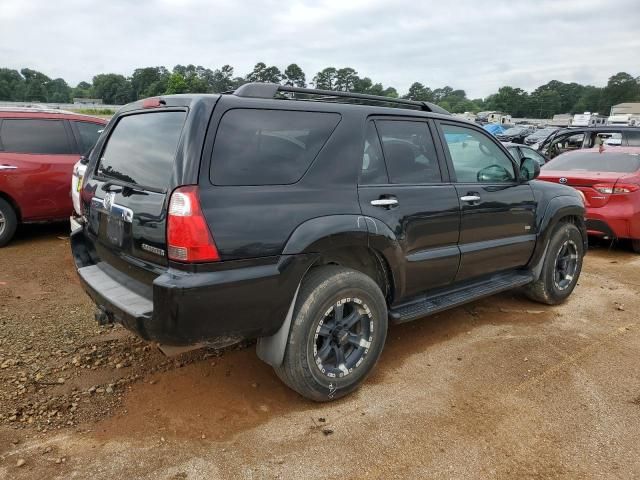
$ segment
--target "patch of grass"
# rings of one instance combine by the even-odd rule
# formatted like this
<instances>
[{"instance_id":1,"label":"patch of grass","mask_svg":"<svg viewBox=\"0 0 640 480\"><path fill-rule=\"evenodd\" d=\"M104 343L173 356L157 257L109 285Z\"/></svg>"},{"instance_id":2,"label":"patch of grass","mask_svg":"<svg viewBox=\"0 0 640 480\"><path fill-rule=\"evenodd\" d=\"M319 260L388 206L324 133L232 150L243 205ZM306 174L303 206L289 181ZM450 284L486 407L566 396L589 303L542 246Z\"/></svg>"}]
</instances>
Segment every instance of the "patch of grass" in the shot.
<instances>
[{"instance_id":1,"label":"patch of grass","mask_svg":"<svg viewBox=\"0 0 640 480\"><path fill-rule=\"evenodd\" d=\"M90 115L112 115L114 114L114 110L105 108L99 109L101 108L84 108L75 110L78 113Z\"/></svg>"}]
</instances>

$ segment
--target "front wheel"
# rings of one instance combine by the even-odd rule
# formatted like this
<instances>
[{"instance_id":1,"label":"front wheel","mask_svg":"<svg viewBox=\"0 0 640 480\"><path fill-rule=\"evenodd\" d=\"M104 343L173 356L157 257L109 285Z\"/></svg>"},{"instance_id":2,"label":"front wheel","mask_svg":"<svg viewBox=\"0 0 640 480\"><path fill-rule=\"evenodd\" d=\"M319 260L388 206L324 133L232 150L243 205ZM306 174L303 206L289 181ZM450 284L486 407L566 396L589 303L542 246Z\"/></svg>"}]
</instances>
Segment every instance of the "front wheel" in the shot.
<instances>
[{"instance_id":1,"label":"front wheel","mask_svg":"<svg viewBox=\"0 0 640 480\"><path fill-rule=\"evenodd\" d=\"M371 278L360 272L336 266L324 266L312 270L304 281L297 300L283 364L275 369L276 373L285 384L307 398L317 401L330 401L346 395L358 387L375 366L385 342L388 324L386 302L380 288Z\"/></svg>"},{"instance_id":2,"label":"front wheel","mask_svg":"<svg viewBox=\"0 0 640 480\"><path fill-rule=\"evenodd\" d=\"M551 305L562 303L572 292L578 281L582 266L584 254L584 246L582 236L579 229L571 223L562 223L557 225L552 235L547 248L546 254L540 275L534 282L527 286L525 290L530 299Z\"/></svg>"}]
</instances>

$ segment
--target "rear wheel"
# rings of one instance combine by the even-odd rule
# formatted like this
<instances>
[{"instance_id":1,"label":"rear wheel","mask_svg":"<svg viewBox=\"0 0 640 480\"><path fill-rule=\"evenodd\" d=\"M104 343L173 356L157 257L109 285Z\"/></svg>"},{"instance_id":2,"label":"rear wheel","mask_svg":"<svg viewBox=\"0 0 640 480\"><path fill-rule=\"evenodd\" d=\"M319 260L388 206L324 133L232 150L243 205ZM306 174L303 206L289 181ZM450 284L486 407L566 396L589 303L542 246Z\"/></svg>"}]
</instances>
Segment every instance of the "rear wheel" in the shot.
<instances>
[{"instance_id":1,"label":"rear wheel","mask_svg":"<svg viewBox=\"0 0 640 480\"><path fill-rule=\"evenodd\" d=\"M577 283L581 271L584 253L584 248L582 236L578 228L570 223L562 223L557 225L550 239L543 265L539 278L525 288L526 293L532 300L552 305L561 303L571 294Z\"/></svg>"},{"instance_id":2,"label":"rear wheel","mask_svg":"<svg viewBox=\"0 0 640 480\"><path fill-rule=\"evenodd\" d=\"M17 227L17 217L13 208L6 200L0 198L0 247L5 246L11 239L14 235Z\"/></svg>"},{"instance_id":3,"label":"rear wheel","mask_svg":"<svg viewBox=\"0 0 640 480\"><path fill-rule=\"evenodd\" d=\"M369 277L359 272L335 266L326 266L312 270L304 281L298 298L283 364L275 369L278 376L291 388L307 398L317 401L330 401L348 394L358 387L374 367L380 355L385 342L387 330L387 311L385 299L378 285Z\"/></svg>"}]
</instances>

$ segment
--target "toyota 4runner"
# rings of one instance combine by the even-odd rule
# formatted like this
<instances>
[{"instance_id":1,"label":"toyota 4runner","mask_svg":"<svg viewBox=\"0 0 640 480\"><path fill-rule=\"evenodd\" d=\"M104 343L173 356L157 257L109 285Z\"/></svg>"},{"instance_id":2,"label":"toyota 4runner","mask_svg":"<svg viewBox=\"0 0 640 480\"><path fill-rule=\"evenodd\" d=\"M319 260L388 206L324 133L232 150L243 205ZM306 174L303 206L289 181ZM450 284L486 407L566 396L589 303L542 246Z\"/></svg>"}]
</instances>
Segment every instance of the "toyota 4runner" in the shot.
<instances>
[{"instance_id":1,"label":"toyota 4runner","mask_svg":"<svg viewBox=\"0 0 640 480\"><path fill-rule=\"evenodd\" d=\"M73 255L82 284L97 305L99 322L118 322L147 340L173 346L222 345L248 338L257 338L257 356L272 366L284 383L311 400L323 401L339 398L354 390L374 368L384 345L389 321L401 324L518 286L534 300L553 305L567 299L577 283L587 245L583 198L569 187L534 180L540 170L536 160L525 158L518 164L498 141L478 126L456 118L431 103L257 83L242 86L232 94L187 94L142 100L123 107L105 129L90 156L81 192L82 227L71 235Z\"/></svg>"}]
</instances>

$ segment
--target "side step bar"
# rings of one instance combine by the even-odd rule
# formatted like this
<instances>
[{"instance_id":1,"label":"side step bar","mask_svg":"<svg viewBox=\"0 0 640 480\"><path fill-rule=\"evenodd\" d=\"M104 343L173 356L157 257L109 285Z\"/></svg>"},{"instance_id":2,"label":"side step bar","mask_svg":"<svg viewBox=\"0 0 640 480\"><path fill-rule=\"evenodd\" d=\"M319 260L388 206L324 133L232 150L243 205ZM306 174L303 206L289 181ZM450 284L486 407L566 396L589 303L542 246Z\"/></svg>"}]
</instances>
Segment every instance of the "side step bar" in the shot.
<instances>
[{"instance_id":1,"label":"side step bar","mask_svg":"<svg viewBox=\"0 0 640 480\"><path fill-rule=\"evenodd\" d=\"M414 320L429 315L507 290L525 285L534 280L533 274L528 271L519 271L494 275L488 278L463 285L456 289L419 297L407 303L397 306L389 311L389 317L393 323L402 323Z\"/></svg>"}]
</instances>

